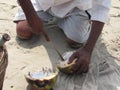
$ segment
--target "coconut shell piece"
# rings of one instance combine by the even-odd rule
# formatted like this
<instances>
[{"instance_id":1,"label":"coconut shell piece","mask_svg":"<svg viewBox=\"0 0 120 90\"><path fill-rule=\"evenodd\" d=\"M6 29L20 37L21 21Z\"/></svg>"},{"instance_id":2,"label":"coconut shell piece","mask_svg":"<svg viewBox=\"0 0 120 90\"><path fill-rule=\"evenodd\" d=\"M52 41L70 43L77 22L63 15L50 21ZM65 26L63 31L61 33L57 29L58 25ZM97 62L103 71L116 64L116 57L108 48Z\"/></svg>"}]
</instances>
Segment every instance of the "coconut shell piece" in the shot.
<instances>
[{"instance_id":1,"label":"coconut shell piece","mask_svg":"<svg viewBox=\"0 0 120 90\"><path fill-rule=\"evenodd\" d=\"M72 68L76 61L77 60L73 60L73 62L69 64L68 63L70 56L74 53L72 52L65 52L67 53L63 54L64 61L59 60L59 64L58 62L57 67L61 72L68 74L74 74L70 71L72 71Z\"/></svg>"},{"instance_id":2,"label":"coconut shell piece","mask_svg":"<svg viewBox=\"0 0 120 90\"><path fill-rule=\"evenodd\" d=\"M26 79L29 84L33 89L34 90L52 90L52 89L54 86L56 82L58 74L58 72L56 69L55 73L53 70L44 68L40 71L38 72L30 72L26 75L25 76Z\"/></svg>"}]
</instances>

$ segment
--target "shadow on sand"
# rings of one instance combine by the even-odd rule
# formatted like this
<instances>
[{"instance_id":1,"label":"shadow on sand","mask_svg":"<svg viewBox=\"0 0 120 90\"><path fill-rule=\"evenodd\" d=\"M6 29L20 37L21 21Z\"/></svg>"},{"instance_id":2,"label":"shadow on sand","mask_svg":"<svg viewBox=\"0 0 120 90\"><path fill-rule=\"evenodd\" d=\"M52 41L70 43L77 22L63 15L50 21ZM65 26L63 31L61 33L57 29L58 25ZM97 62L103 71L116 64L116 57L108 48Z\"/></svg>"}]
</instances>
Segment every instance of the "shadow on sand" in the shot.
<instances>
[{"instance_id":1,"label":"shadow on sand","mask_svg":"<svg viewBox=\"0 0 120 90\"><path fill-rule=\"evenodd\" d=\"M24 48L31 49L38 46L42 46L40 45L44 46L47 51L48 54L52 64L53 64L54 67L54 62L57 60L55 59L59 57L56 52L54 48L52 48L54 47L50 45L50 43L45 40L45 38L41 35L35 36L35 35L29 40L22 40L17 37L16 36L16 40L18 44L19 45ZM74 50L70 48L66 41L64 33L61 31L63 30L61 30L56 27L53 28L46 31L48 34L51 40L54 45L59 51L61 54L62 54L67 51Z\"/></svg>"},{"instance_id":2,"label":"shadow on sand","mask_svg":"<svg viewBox=\"0 0 120 90\"><path fill-rule=\"evenodd\" d=\"M28 40L21 40L17 38L16 39L17 42L21 47L30 49L36 47L36 46L40 46L43 45L46 49L50 59L53 66L53 67L55 66L57 61L56 62L56 58L58 58L58 56L54 49L48 44L43 36L34 36L32 39ZM54 44L56 48L60 51L61 54L65 53L63 52L74 50L70 48L66 42L65 36L62 31L57 29L57 27L55 27L46 31L48 34L50 38ZM100 41L102 41L102 37L100 35L99 39L96 44L96 48L98 51L101 57L101 59L110 60L114 63L116 62L114 61L115 59L107 50L105 44ZM117 90L117 87L113 88L110 90ZM27 90L31 90L31 89L28 85Z\"/></svg>"}]
</instances>

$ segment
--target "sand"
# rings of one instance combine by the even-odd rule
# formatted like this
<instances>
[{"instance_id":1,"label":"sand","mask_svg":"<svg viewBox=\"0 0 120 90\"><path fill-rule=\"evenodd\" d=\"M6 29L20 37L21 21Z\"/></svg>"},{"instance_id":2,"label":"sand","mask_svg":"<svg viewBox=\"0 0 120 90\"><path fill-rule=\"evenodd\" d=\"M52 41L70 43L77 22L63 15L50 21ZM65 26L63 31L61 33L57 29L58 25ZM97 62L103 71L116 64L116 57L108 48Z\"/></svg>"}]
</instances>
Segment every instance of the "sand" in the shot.
<instances>
[{"instance_id":1,"label":"sand","mask_svg":"<svg viewBox=\"0 0 120 90\"><path fill-rule=\"evenodd\" d=\"M24 90L28 89L26 79L25 81L24 74L25 74L29 71L32 71L33 69L38 70L42 67L55 67L58 59L58 56L54 49L46 42L43 36L35 36L30 40L21 40L16 37L16 24L12 22L12 20L14 17L16 13L18 8L17 5L16 0L1 0L0 3L0 13L1 11L0 18L0 35L4 34L2 33L7 33L10 35L11 39L10 41L6 43L7 48L9 57L9 63L7 69L4 83L3 90ZM120 65L120 0L113 0L112 3L110 14L110 22L106 24L102 33L97 43L96 44L95 50L93 53L92 58L104 59L109 60L115 61L118 64L116 65ZM48 26L47 31L50 36L50 37L55 45L61 53L62 54L67 51L69 51L71 50L65 40L65 37L62 31L56 29L58 28L55 27L49 27ZM112 90L116 90L118 89L114 89ZM97 50L97 55L96 53Z\"/></svg>"}]
</instances>

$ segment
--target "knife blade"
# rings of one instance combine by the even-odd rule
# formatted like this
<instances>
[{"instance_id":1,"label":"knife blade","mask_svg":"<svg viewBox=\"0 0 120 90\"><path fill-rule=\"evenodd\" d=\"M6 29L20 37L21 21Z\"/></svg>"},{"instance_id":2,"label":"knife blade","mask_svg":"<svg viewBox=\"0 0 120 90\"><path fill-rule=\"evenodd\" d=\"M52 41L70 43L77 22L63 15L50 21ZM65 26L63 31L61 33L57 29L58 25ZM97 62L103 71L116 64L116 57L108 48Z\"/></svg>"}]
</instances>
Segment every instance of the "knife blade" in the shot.
<instances>
[{"instance_id":1,"label":"knife blade","mask_svg":"<svg viewBox=\"0 0 120 90\"><path fill-rule=\"evenodd\" d=\"M48 42L50 46L54 49L59 56L62 62L63 60L64 62L64 59L60 52L59 51L55 46L52 41L50 41Z\"/></svg>"}]
</instances>

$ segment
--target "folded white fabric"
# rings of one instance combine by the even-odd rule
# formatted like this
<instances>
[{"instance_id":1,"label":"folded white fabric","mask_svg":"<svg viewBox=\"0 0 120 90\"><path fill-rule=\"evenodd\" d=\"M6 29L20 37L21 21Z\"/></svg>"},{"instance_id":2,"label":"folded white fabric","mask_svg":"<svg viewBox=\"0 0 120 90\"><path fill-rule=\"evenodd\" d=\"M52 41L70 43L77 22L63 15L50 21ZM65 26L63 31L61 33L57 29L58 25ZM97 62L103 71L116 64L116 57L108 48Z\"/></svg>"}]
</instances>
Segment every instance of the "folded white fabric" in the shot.
<instances>
[{"instance_id":1,"label":"folded white fabric","mask_svg":"<svg viewBox=\"0 0 120 90\"><path fill-rule=\"evenodd\" d=\"M74 1L72 0L54 0L54 6L59 5L70 1Z\"/></svg>"},{"instance_id":2,"label":"folded white fabric","mask_svg":"<svg viewBox=\"0 0 120 90\"><path fill-rule=\"evenodd\" d=\"M38 3L42 10L46 11L46 9L47 11L50 7L62 4L73 0L36 0L37 4Z\"/></svg>"}]
</instances>

